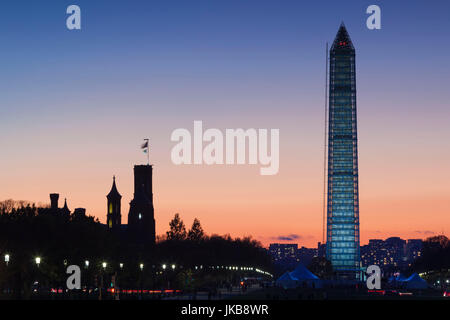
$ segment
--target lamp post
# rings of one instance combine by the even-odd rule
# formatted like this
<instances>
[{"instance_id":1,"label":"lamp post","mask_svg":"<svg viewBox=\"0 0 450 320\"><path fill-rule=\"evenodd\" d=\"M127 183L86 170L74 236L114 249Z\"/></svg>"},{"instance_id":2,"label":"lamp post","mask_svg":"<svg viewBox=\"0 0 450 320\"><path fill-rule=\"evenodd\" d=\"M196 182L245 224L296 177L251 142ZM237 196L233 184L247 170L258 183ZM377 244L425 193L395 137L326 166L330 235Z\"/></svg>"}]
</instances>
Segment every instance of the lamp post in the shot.
<instances>
[{"instance_id":1,"label":"lamp post","mask_svg":"<svg viewBox=\"0 0 450 320\"><path fill-rule=\"evenodd\" d=\"M176 266L177 265L173 264L171 266L172 270L175 270Z\"/></svg>"},{"instance_id":2,"label":"lamp post","mask_svg":"<svg viewBox=\"0 0 450 320\"><path fill-rule=\"evenodd\" d=\"M143 285L143 274L144 264L142 263L139 264L139 269L141 270L140 277L140 292L139 290L140 295L140 299L142 299Z\"/></svg>"},{"instance_id":3,"label":"lamp post","mask_svg":"<svg viewBox=\"0 0 450 320\"><path fill-rule=\"evenodd\" d=\"M103 261L105 262L102 262L103 273L101 273L100 283L99 294L99 300L102 300L102 295L104 279L104 273L106 269L107 265L107 262Z\"/></svg>"},{"instance_id":4,"label":"lamp post","mask_svg":"<svg viewBox=\"0 0 450 320\"><path fill-rule=\"evenodd\" d=\"M35 290L38 290L40 285L39 278L40 278L39 275L40 272L38 270L35 272L37 281L36 280L34 284L38 286L37 287ZM39 269L39 267L41 262L41 258L40 256L36 256L35 258L35 262L38 269Z\"/></svg>"},{"instance_id":5,"label":"lamp post","mask_svg":"<svg viewBox=\"0 0 450 320\"><path fill-rule=\"evenodd\" d=\"M7 266L8 266L10 259L10 255L9 254L5 254L4 256L4 260Z\"/></svg>"},{"instance_id":6,"label":"lamp post","mask_svg":"<svg viewBox=\"0 0 450 320\"><path fill-rule=\"evenodd\" d=\"M89 266L89 261L87 260L85 260L85 268L88 268Z\"/></svg>"}]
</instances>

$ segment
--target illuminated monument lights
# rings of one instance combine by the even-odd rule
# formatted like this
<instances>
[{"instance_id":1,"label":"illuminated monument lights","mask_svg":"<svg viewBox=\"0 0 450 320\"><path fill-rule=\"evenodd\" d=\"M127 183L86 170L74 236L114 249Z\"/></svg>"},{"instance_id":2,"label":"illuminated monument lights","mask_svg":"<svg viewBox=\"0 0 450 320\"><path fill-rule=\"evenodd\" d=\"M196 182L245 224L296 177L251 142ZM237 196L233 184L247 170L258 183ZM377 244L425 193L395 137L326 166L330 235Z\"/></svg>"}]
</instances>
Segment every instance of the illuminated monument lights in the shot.
<instances>
[{"instance_id":1,"label":"illuminated monument lights","mask_svg":"<svg viewBox=\"0 0 450 320\"><path fill-rule=\"evenodd\" d=\"M360 275L360 249L359 216L358 167L357 135L356 96L355 63L355 50L344 24L341 24L329 53L329 92L328 163L327 240L326 256L339 276L350 279L358 279Z\"/></svg>"}]
</instances>

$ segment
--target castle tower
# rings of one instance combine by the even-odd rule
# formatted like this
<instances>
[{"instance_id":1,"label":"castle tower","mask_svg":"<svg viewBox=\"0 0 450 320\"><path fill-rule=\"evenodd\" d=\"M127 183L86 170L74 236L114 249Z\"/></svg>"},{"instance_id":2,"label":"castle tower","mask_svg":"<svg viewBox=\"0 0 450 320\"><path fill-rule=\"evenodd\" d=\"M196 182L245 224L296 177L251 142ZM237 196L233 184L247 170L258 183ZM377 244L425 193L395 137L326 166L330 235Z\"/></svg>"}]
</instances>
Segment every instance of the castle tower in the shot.
<instances>
[{"instance_id":1,"label":"castle tower","mask_svg":"<svg viewBox=\"0 0 450 320\"><path fill-rule=\"evenodd\" d=\"M131 236L140 243L151 244L155 244L155 225L152 188L152 165L136 165L134 168L134 197L130 203L130 209L128 217L128 230Z\"/></svg>"},{"instance_id":2,"label":"castle tower","mask_svg":"<svg viewBox=\"0 0 450 320\"><path fill-rule=\"evenodd\" d=\"M329 89L329 119L328 142L328 174L327 231L326 256L337 273L347 278L355 279L360 277L360 253L359 212L357 126L356 101L355 54L355 50L345 26L341 24L329 53L330 62Z\"/></svg>"},{"instance_id":3,"label":"castle tower","mask_svg":"<svg viewBox=\"0 0 450 320\"><path fill-rule=\"evenodd\" d=\"M51 207L51 211L52 209L55 213L58 209L58 204L59 194L55 193L51 193L50 195Z\"/></svg>"},{"instance_id":4,"label":"castle tower","mask_svg":"<svg viewBox=\"0 0 450 320\"><path fill-rule=\"evenodd\" d=\"M117 189L115 179L115 175L113 178L113 182L111 190L107 196L107 223L108 229L116 230L121 224L121 200L122 196L120 194Z\"/></svg>"}]
</instances>

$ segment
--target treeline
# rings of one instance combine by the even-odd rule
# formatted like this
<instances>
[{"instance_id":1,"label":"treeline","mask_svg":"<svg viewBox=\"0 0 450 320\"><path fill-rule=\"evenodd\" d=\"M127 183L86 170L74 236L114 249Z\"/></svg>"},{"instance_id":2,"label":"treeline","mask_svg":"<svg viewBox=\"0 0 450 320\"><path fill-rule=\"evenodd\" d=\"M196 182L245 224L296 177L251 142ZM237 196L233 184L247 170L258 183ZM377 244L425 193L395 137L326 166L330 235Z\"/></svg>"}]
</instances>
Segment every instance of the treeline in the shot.
<instances>
[{"instance_id":1,"label":"treeline","mask_svg":"<svg viewBox=\"0 0 450 320\"><path fill-rule=\"evenodd\" d=\"M184 289L204 285L204 278L210 283L236 280L234 275L224 279L222 276L210 276L228 273L226 267L233 266L255 267L269 271L271 267L270 258L259 242L249 238L231 238L230 236L208 235L204 232L199 220L195 219L191 228L187 230L180 216L176 213L165 236L158 237L155 245L138 245L129 240L123 233L112 233L94 217L56 212L45 206L38 207L28 202L15 202L10 200L6 202L0 202L0 289L12 290L18 295L30 296L34 284L42 288L64 287L67 278L66 269L68 265L76 264L82 268L82 285L88 287L101 286L100 279L104 280L103 286L107 286L114 276L120 287L166 288L170 286ZM36 257L40 257L40 264L36 263ZM4 261L7 254L9 262Z\"/></svg>"},{"instance_id":2,"label":"treeline","mask_svg":"<svg viewBox=\"0 0 450 320\"><path fill-rule=\"evenodd\" d=\"M198 219L194 219L192 226L188 232L178 213L175 216L169 224L170 228L165 237L161 237L157 243L158 254L164 259L170 261L174 261L192 266L206 265L211 266L252 266L267 269L271 267L270 257L260 243L250 237L238 238L233 239L228 235L222 236L214 234L210 236L205 234Z\"/></svg>"},{"instance_id":3,"label":"treeline","mask_svg":"<svg viewBox=\"0 0 450 320\"><path fill-rule=\"evenodd\" d=\"M439 271L448 272L450 269L450 242L448 238L444 235L440 235L427 238L423 243L420 257L416 259L412 267L413 271L420 272L434 271L441 272Z\"/></svg>"}]
</instances>

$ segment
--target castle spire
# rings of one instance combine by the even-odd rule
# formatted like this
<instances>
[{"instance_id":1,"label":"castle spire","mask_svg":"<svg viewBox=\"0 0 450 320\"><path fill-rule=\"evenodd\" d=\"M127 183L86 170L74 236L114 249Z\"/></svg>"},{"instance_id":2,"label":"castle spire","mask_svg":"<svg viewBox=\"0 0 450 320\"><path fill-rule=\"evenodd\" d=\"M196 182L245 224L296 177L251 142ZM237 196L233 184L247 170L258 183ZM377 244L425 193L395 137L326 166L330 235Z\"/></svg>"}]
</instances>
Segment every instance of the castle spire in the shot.
<instances>
[{"instance_id":1,"label":"castle spire","mask_svg":"<svg viewBox=\"0 0 450 320\"><path fill-rule=\"evenodd\" d=\"M110 191L107 196L107 198L120 198L122 197L118 191L116 186L115 175L113 177L113 182L112 187Z\"/></svg>"},{"instance_id":2,"label":"castle spire","mask_svg":"<svg viewBox=\"0 0 450 320\"><path fill-rule=\"evenodd\" d=\"M122 197L118 191L116 185L115 176L113 176L113 183L110 191L107 196L107 225L109 229L115 229L121 225L121 199Z\"/></svg>"},{"instance_id":3,"label":"castle spire","mask_svg":"<svg viewBox=\"0 0 450 320\"><path fill-rule=\"evenodd\" d=\"M64 205L62 209L61 209L64 214L70 214L70 211L67 204L67 198L65 198L64 201Z\"/></svg>"}]
</instances>

